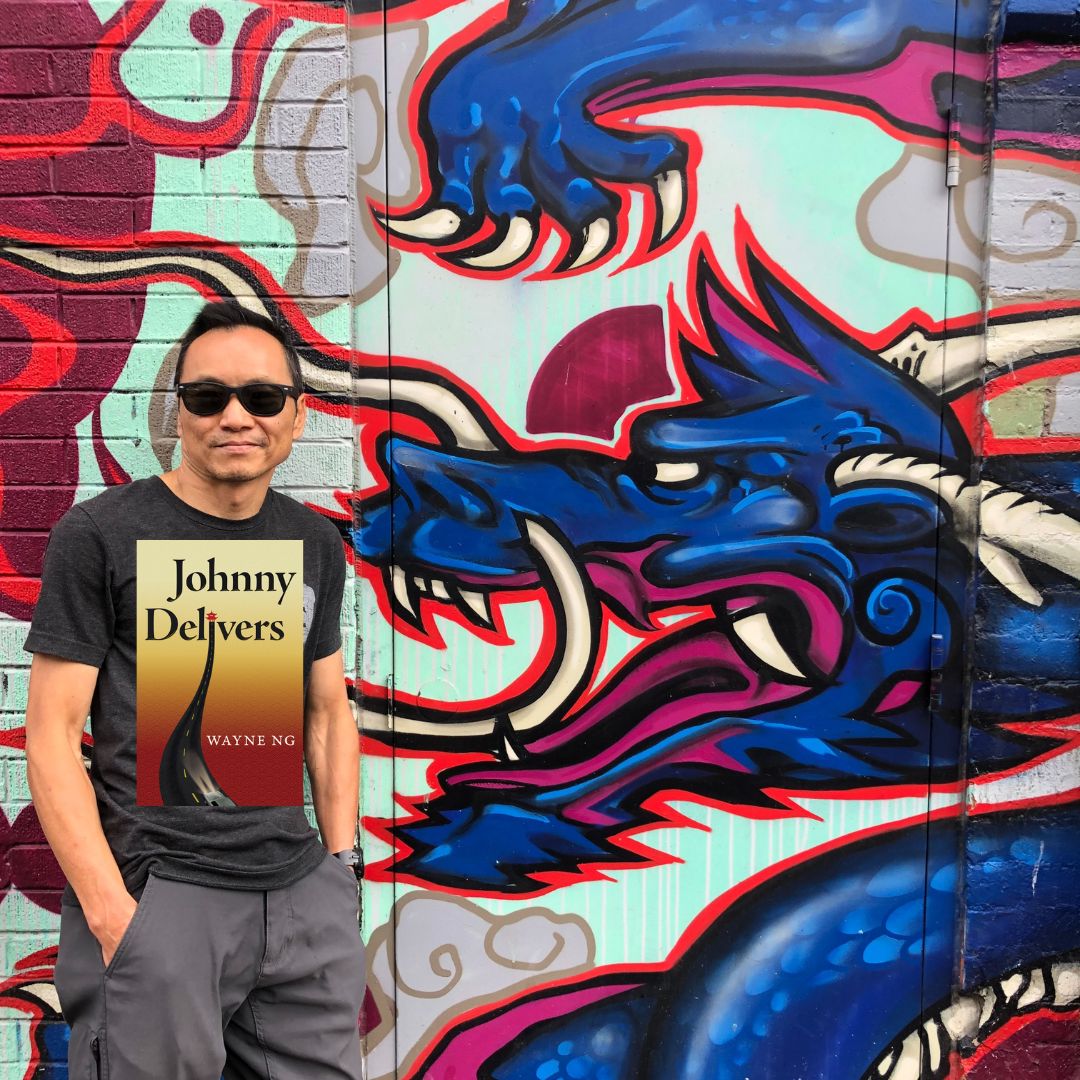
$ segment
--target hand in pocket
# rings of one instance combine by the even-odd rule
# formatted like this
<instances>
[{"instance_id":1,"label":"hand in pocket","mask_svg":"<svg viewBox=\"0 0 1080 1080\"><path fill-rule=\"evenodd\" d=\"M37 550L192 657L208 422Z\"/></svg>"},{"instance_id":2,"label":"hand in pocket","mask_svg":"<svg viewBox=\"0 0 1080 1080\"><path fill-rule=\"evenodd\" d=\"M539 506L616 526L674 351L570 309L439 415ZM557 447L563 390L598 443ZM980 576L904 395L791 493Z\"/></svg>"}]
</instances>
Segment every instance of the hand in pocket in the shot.
<instances>
[{"instance_id":1,"label":"hand in pocket","mask_svg":"<svg viewBox=\"0 0 1080 1080\"><path fill-rule=\"evenodd\" d=\"M137 910L138 903L130 894L126 894L127 900L119 907L111 910L108 922L93 931L101 947L104 966L108 967Z\"/></svg>"}]
</instances>

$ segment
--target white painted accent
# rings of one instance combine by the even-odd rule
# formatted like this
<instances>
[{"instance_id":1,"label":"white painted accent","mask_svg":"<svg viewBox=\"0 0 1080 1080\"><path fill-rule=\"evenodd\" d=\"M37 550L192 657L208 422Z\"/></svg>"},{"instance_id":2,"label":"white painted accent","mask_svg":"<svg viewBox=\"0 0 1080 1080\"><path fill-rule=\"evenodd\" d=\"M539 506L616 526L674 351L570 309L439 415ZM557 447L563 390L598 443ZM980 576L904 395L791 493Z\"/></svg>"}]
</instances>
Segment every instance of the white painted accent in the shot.
<instances>
[{"instance_id":1,"label":"white painted accent","mask_svg":"<svg viewBox=\"0 0 1080 1080\"><path fill-rule=\"evenodd\" d=\"M515 731L527 730L541 724L567 703L592 665L597 645L593 632L587 589L580 569L569 551L538 522L530 518L526 522L527 536L534 550L546 565L555 586L554 605L561 608L559 623L565 635L561 666L540 697L507 715Z\"/></svg>"},{"instance_id":2,"label":"white painted accent","mask_svg":"<svg viewBox=\"0 0 1080 1080\"><path fill-rule=\"evenodd\" d=\"M969 799L974 805L989 805L1000 803L1020 803L1069 790L1076 785L1076 778L1080 771L1080 748L1057 754L1038 764L987 782L976 782L969 788ZM1063 735L1080 729L1079 725L1069 725L1060 729Z\"/></svg>"},{"instance_id":3,"label":"white painted accent","mask_svg":"<svg viewBox=\"0 0 1080 1080\"><path fill-rule=\"evenodd\" d=\"M588 265L600 257L608 246L611 236L611 222L605 218L598 218L590 223L585 230L585 239L582 249L576 258L567 269L575 270Z\"/></svg>"},{"instance_id":4,"label":"white painted accent","mask_svg":"<svg viewBox=\"0 0 1080 1080\"><path fill-rule=\"evenodd\" d=\"M553 582L551 599L564 634L562 655L556 661L558 668L545 689L536 699L507 714L506 718L516 731L525 731L542 724L567 703L594 662L596 643L585 581L571 554L555 537L536 521L526 519L527 537L535 554L544 564ZM449 716L441 720L425 720L391 716L365 709L361 714L363 728L372 732L396 732L419 735L431 738L484 736L494 734L498 717L456 722ZM487 611L486 595L461 591L460 595L468 604L470 596L480 598ZM394 589L397 596L397 572L404 587L404 574L395 568Z\"/></svg>"},{"instance_id":5,"label":"white painted accent","mask_svg":"<svg viewBox=\"0 0 1080 1080\"><path fill-rule=\"evenodd\" d=\"M923 1029L926 1035L929 1059L928 1063L931 1075L936 1074L941 1065L942 1060L941 1053L941 1031L940 1026L934 1018L930 1018L923 1025Z\"/></svg>"},{"instance_id":6,"label":"white painted accent","mask_svg":"<svg viewBox=\"0 0 1080 1080\"><path fill-rule=\"evenodd\" d=\"M445 242L459 232L462 223L460 216L452 210L445 208L436 208L418 217L410 218L394 219L382 214L375 215L388 232L403 239L433 242Z\"/></svg>"},{"instance_id":7,"label":"white painted accent","mask_svg":"<svg viewBox=\"0 0 1080 1080\"><path fill-rule=\"evenodd\" d=\"M684 193L685 187L683 175L678 171L674 170L656 175L654 181L660 212L659 243L665 241L675 230L682 220L685 198Z\"/></svg>"},{"instance_id":8,"label":"white painted accent","mask_svg":"<svg viewBox=\"0 0 1080 1080\"><path fill-rule=\"evenodd\" d=\"M466 606L481 620L488 626L493 626L493 619L488 597L484 593L466 590L459 590L459 596Z\"/></svg>"},{"instance_id":9,"label":"white painted accent","mask_svg":"<svg viewBox=\"0 0 1080 1080\"><path fill-rule=\"evenodd\" d=\"M520 757L514 750L506 736L504 734L503 739L503 753L506 759L510 761L519 761Z\"/></svg>"},{"instance_id":10,"label":"white painted accent","mask_svg":"<svg viewBox=\"0 0 1080 1080\"><path fill-rule=\"evenodd\" d=\"M1036 607L1041 606L1043 602L1041 594L1031 584L1016 559L997 545L981 538L978 543L978 556L986 570L1002 585L1020 599Z\"/></svg>"},{"instance_id":11,"label":"white painted accent","mask_svg":"<svg viewBox=\"0 0 1080 1080\"><path fill-rule=\"evenodd\" d=\"M894 1071L889 1080L921 1080L922 1076L921 1061L921 1041L916 1031L911 1033L904 1039Z\"/></svg>"},{"instance_id":12,"label":"white painted accent","mask_svg":"<svg viewBox=\"0 0 1080 1080\"><path fill-rule=\"evenodd\" d=\"M1030 318L1017 322L990 322L986 335L976 332L945 338L930 338L921 330L915 330L880 354L887 363L899 369L905 358L923 356L917 381L937 393L951 394L982 380L1011 372L1016 367L1080 344L1080 315L1063 315L1043 319L1038 312L1033 312Z\"/></svg>"},{"instance_id":13,"label":"white painted accent","mask_svg":"<svg viewBox=\"0 0 1080 1080\"><path fill-rule=\"evenodd\" d=\"M1055 988L1055 1005L1060 1006L1068 1006L1080 1001L1080 965L1073 963L1055 963L1051 969L1051 973Z\"/></svg>"},{"instance_id":14,"label":"white painted accent","mask_svg":"<svg viewBox=\"0 0 1080 1080\"><path fill-rule=\"evenodd\" d=\"M1017 972L1001 981L999 985L1002 994L1009 1003L1020 989L1023 983L1023 973Z\"/></svg>"},{"instance_id":15,"label":"white painted accent","mask_svg":"<svg viewBox=\"0 0 1080 1080\"><path fill-rule=\"evenodd\" d=\"M979 1018L981 1011L981 997L977 994L960 996L940 1013L940 1021L945 1028L953 1042L975 1038L979 1028Z\"/></svg>"},{"instance_id":16,"label":"white painted accent","mask_svg":"<svg viewBox=\"0 0 1080 1080\"><path fill-rule=\"evenodd\" d=\"M174 267L187 267L217 280L219 293L260 314L269 316L267 308L243 278L215 260L171 253L167 255L137 256L126 259L89 261L54 252L15 246L0 247L0 253L10 253L53 272L86 279L109 272L134 274L167 264ZM317 367L301 359L304 382L317 393L349 394L352 386L351 372L344 368L336 370Z\"/></svg>"},{"instance_id":17,"label":"white painted accent","mask_svg":"<svg viewBox=\"0 0 1080 1080\"><path fill-rule=\"evenodd\" d=\"M34 983L28 984L20 988L24 992L35 995L51 1007L55 1012L60 1013L61 1008L56 990L54 984L45 982Z\"/></svg>"},{"instance_id":18,"label":"white painted accent","mask_svg":"<svg viewBox=\"0 0 1080 1080\"><path fill-rule=\"evenodd\" d=\"M450 596L447 587L443 581L439 579L432 579L430 585L432 594L437 598L443 600L449 600Z\"/></svg>"},{"instance_id":19,"label":"white painted accent","mask_svg":"<svg viewBox=\"0 0 1080 1080\"><path fill-rule=\"evenodd\" d=\"M701 473L700 465L695 462L660 462L655 465L655 478L658 483L671 484L686 482L694 479Z\"/></svg>"},{"instance_id":20,"label":"white painted accent","mask_svg":"<svg viewBox=\"0 0 1080 1080\"><path fill-rule=\"evenodd\" d=\"M1046 990L1045 982L1041 968L1032 969L1030 982L1028 988L1015 1004L1018 1011L1028 1007L1041 1000L1045 994Z\"/></svg>"},{"instance_id":21,"label":"white painted accent","mask_svg":"<svg viewBox=\"0 0 1080 1080\"><path fill-rule=\"evenodd\" d=\"M391 572L392 592L398 606L415 620L416 612L413 607L405 574L401 567L393 566Z\"/></svg>"},{"instance_id":22,"label":"white painted accent","mask_svg":"<svg viewBox=\"0 0 1080 1080\"><path fill-rule=\"evenodd\" d=\"M766 612L759 611L734 620L733 625L734 632L753 654L775 670L798 679L806 679L805 674L799 669L778 640Z\"/></svg>"},{"instance_id":23,"label":"white painted accent","mask_svg":"<svg viewBox=\"0 0 1080 1080\"><path fill-rule=\"evenodd\" d=\"M496 248L483 254L460 259L461 263L475 269L486 270L499 270L508 268L524 258L532 248L536 235L532 224L526 217L516 216L511 220L505 236Z\"/></svg>"},{"instance_id":24,"label":"white painted accent","mask_svg":"<svg viewBox=\"0 0 1080 1080\"><path fill-rule=\"evenodd\" d=\"M477 417L474 404L447 387L425 381L398 377L391 386L389 380L365 378L353 380L353 373L344 365L339 369L322 368L302 359L301 364L305 384L314 392L353 396L361 403L401 402L419 406L444 423L460 448L490 452L496 449ZM86 261L51 251L9 245L0 248L0 255L5 252L34 263L51 272L85 278L112 271L133 274L167 263L173 266L186 267L212 277L217 281L220 293L263 315L269 315L266 307L243 278L214 260L185 255L136 256L129 259Z\"/></svg>"},{"instance_id":25,"label":"white painted accent","mask_svg":"<svg viewBox=\"0 0 1080 1080\"><path fill-rule=\"evenodd\" d=\"M395 376L392 386L389 380L366 378L357 380L350 389L361 404L368 402L401 402L418 406L445 424L459 448L488 452L496 449L474 413L474 405L449 388L435 383Z\"/></svg>"},{"instance_id":26,"label":"white painted accent","mask_svg":"<svg viewBox=\"0 0 1080 1080\"><path fill-rule=\"evenodd\" d=\"M865 480L898 482L914 485L933 492L952 512L956 537L977 555L987 554L992 559L987 569L1020 599L1030 603L1034 591L1012 556L1026 556L1080 581L1080 522L1036 500L1029 500L990 481L970 484L964 476L942 471L939 463L911 457L892 458L886 453L875 452L844 460L833 473L837 489Z\"/></svg>"}]
</instances>

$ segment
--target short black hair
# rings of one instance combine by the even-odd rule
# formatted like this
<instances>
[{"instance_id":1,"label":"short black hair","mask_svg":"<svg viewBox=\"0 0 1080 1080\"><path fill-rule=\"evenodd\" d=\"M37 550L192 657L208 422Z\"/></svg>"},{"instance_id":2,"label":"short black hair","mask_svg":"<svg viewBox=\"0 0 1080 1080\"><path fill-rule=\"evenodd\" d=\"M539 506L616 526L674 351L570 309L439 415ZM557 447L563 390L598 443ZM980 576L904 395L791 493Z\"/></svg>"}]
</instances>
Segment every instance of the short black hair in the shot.
<instances>
[{"instance_id":1,"label":"short black hair","mask_svg":"<svg viewBox=\"0 0 1080 1080\"><path fill-rule=\"evenodd\" d=\"M293 385L302 393L304 387L299 357L284 329L272 319L234 302L206 303L196 316L181 339L174 377L174 385L179 384L184 359L189 348L196 339L213 330L228 330L241 326L251 327L264 331L280 343L284 352Z\"/></svg>"}]
</instances>

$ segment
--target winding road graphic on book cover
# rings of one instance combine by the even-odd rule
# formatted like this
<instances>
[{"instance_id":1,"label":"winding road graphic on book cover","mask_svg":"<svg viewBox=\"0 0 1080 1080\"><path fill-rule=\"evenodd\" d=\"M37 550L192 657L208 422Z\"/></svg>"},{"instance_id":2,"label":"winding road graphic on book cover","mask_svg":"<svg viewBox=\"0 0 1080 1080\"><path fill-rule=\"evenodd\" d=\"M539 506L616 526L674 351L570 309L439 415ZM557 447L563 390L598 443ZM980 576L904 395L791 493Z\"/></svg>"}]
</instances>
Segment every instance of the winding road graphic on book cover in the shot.
<instances>
[{"instance_id":1,"label":"winding road graphic on book cover","mask_svg":"<svg viewBox=\"0 0 1080 1080\"><path fill-rule=\"evenodd\" d=\"M304 614L303 541L155 541L138 542L137 729L137 805L219 807L266 805L302 805L302 657Z\"/></svg>"}]
</instances>

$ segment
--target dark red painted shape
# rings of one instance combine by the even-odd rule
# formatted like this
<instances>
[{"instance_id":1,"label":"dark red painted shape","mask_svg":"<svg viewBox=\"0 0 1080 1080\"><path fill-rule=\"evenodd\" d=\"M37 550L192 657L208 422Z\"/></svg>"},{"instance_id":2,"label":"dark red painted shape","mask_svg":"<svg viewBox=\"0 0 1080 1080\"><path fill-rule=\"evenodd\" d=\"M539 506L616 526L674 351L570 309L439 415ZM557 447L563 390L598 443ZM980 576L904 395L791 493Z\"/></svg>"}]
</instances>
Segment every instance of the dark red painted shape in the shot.
<instances>
[{"instance_id":1,"label":"dark red painted shape","mask_svg":"<svg viewBox=\"0 0 1080 1080\"><path fill-rule=\"evenodd\" d=\"M595 316L568 333L547 356L533 381L526 410L526 426L529 433L539 434L563 432L604 439L613 439L619 419L632 405L668 395L674 389L665 362L665 336L663 310L656 305L615 308Z\"/></svg>"},{"instance_id":2,"label":"dark red painted shape","mask_svg":"<svg viewBox=\"0 0 1080 1080\"><path fill-rule=\"evenodd\" d=\"M45 838L34 805L27 805L6 831L7 863L9 870L8 884L22 892L30 901L55 913L60 912L60 898L66 879Z\"/></svg>"},{"instance_id":3,"label":"dark red painted shape","mask_svg":"<svg viewBox=\"0 0 1080 1080\"><path fill-rule=\"evenodd\" d=\"M193 12L189 21L189 28L194 38L202 44L209 46L217 45L223 37L225 26L221 16L215 9L204 7Z\"/></svg>"},{"instance_id":4,"label":"dark red painted shape","mask_svg":"<svg viewBox=\"0 0 1080 1080\"><path fill-rule=\"evenodd\" d=\"M970 1070L965 1072L966 1080L1017 1080L1024 1077L1036 1077L1040 1080L1080 1080L1080 1012L1063 1016L1042 1016L1021 1027Z\"/></svg>"}]
</instances>

